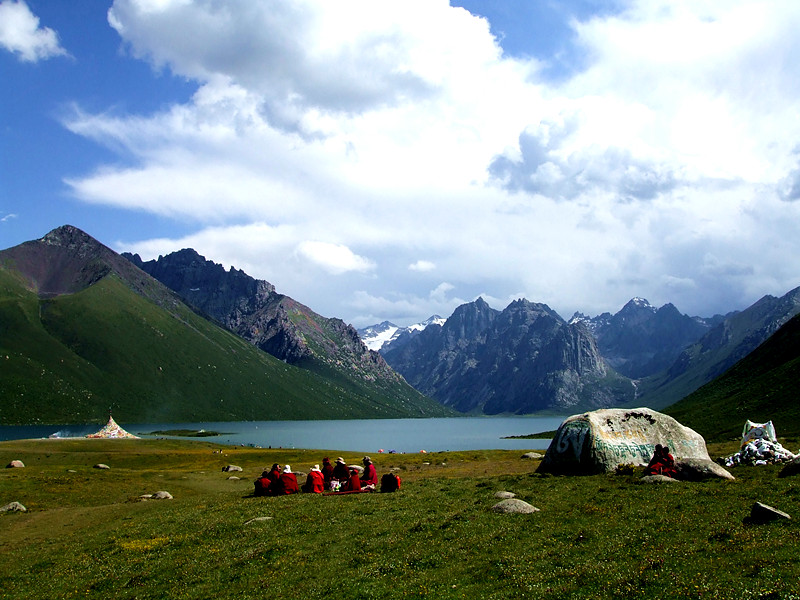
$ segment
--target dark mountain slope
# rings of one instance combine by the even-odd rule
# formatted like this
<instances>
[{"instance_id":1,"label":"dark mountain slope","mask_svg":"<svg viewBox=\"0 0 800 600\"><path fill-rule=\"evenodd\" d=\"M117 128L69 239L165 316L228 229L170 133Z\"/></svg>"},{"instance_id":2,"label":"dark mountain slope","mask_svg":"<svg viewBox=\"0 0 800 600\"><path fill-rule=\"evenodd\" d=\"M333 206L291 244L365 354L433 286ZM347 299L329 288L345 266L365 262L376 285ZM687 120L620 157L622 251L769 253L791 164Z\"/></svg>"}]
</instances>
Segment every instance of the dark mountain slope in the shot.
<instances>
[{"instance_id":1,"label":"dark mountain slope","mask_svg":"<svg viewBox=\"0 0 800 600\"><path fill-rule=\"evenodd\" d=\"M638 379L657 373L669 367L686 347L695 342L711 328L712 320L693 318L680 313L674 305L667 304L657 309L641 298L633 298L615 315L602 315L586 322L596 338L599 351L612 367L625 376Z\"/></svg>"},{"instance_id":2,"label":"dark mountain slope","mask_svg":"<svg viewBox=\"0 0 800 600\"><path fill-rule=\"evenodd\" d=\"M765 296L748 308L725 319L697 341L685 349L674 363L666 371L641 381L641 393L636 402L658 409L671 405L716 378L753 351L791 318L800 312L800 288L796 288L781 297Z\"/></svg>"},{"instance_id":3,"label":"dark mountain slope","mask_svg":"<svg viewBox=\"0 0 800 600\"><path fill-rule=\"evenodd\" d=\"M173 421L427 416L443 414L440 405L416 393L400 399L380 383L356 385L287 365L195 313L170 290L126 260L77 229L65 225L38 240L0 252L0 421L4 424L51 423L77 423L104 420L110 407L118 418L125 421Z\"/></svg>"},{"instance_id":4,"label":"dark mountain slope","mask_svg":"<svg viewBox=\"0 0 800 600\"><path fill-rule=\"evenodd\" d=\"M263 280L256 280L240 270L232 268L228 272L219 264L207 260L192 249L186 249L144 263L138 255L123 254L126 258L174 291L189 304L261 349L286 362L330 376L369 382L376 382L393 389L401 397L417 395L396 372L391 369L377 352L368 350L358 336L356 330L339 319L322 317L309 308L287 296L277 293L273 285Z\"/></svg>"},{"instance_id":5,"label":"dark mountain slope","mask_svg":"<svg viewBox=\"0 0 800 600\"><path fill-rule=\"evenodd\" d=\"M582 323L568 324L546 305L520 300L514 302L501 312L492 309L481 299L457 308L443 326L430 326L402 346L385 352L386 361L419 390L462 412L507 413L525 414L545 410L565 411L613 405L633 398L633 388L629 381L609 369L598 353L594 339Z\"/></svg>"},{"instance_id":6,"label":"dark mountain slope","mask_svg":"<svg viewBox=\"0 0 800 600\"><path fill-rule=\"evenodd\" d=\"M757 422L773 421L780 436L800 436L800 315L792 318L762 344L723 374L677 403L667 408L665 412L699 432L709 441L720 441L739 438L744 424L747 419Z\"/></svg>"}]
</instances>

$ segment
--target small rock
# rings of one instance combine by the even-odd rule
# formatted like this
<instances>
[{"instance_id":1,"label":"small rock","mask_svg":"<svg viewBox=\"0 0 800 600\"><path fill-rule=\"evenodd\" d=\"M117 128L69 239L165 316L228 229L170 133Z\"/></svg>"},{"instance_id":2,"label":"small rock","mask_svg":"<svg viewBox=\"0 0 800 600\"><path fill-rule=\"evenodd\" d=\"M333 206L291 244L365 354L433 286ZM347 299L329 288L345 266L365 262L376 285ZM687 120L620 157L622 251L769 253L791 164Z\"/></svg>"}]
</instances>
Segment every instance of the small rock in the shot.
<instances>
[{"instance_id":1,"label":"small rock","mask_svg":"<svg viewBox=\"0 0 800 600\"><path fill-rule=\"evenodd\" d=\"M24 468L25 466L23 462L19 460L12 460L7 466L6 468Z\"/></svg>"},{"instance_id":2,"label":"small rock","mask_svg":"<svg viewBox=\"0 0 800 600\"><path fill-rule=\"evenodd\" d=\"M499 491L494 494L494 498L501 499L510 499L515 497L515 494L513 492L505 491Z\"/></svg>"},{"instance_id":3,"label":"small rock","mask_svg":"<svg viewBox=\"0 0 800 600\"><path fill-rule=\"evenodd\" d=\"M527 452L521 456L521 459L530 459L534 460L543 458L544 455L541 454L537 452Z\"/></svg>"},{"instance_id":4,"label":"small rock","mask_svg":"<svg viewBox=\"0 0 800 600\"><path fill-rule=\"evenodd\" d=\"M151 494L144 494L139 496L139 499L143 501L152 499L153 495Z\"/></svg>"},{"instance_id":5,"label":"small rock","mask_svg":"<svg viewBox=\"0 0 800 600\"><path fill-rule=\"evenodd\" d=\"M800 474L800 454L793 459L793 460L786 464L778 474L778 477L783 477L792 476Z\"/></svg>"},{"instance_id":6,"label":"small rock","mask_svg":"<svg viewBox=\"0 0 800 600\"><path fill-rule=\"evenodd\" d=\"M95 464L93 468L98 469L110 469L110 467L108 465L101 463L97 464Z\"/></svg>"},{"instance_id":7,"label":"small rock","mask_svg":"<svg viewBox=\"0 0 800 600\"><path fill-rule=\"evenodd\" d=\"M173 499L173 497L169 492L165 491L161 490L163 491L158 491L152 494L151 498L155 500L162 499Z\"/></svg>"},{"instance_id":8,"label":"small rock","mask_svg":"<svg viewBox=\"0 0 800 600\"><path fill-rule=\"evenodd\" d=\"M14 501L0 508L0 512L27 512L27 508L18 502Z\"/></svg>"},{"instance_id":9,"label":"small rock","mask_svg":"<svg viewBox=\"0 0 800 600\"><path fill-rule=\"evenodd\" d=\"M226 479L229 480L236 481L240 480L240 478L236 476L230 476Z\"/></svg>"},{"instance_id":10,"label":"small rock","mask_svg":"<svg viewBox=\"0 0 800 600\"><path fill-rule=\"evenodd\" d=\"M250 519L243 524L246 525L250 524L254 522L258 522L265 521L273 519L273 517L269 516L261 516L263 517L258 517Z\"/></svg>"},{"instance_id":11,"label":"small rock","mask_svg":"<svg viewBox=\"0 0 800 600\"><path fill-rule=\"evenodd\" d=\"M224 472L240 472L244 470L239 466L233 465L232 465L228 465L222 468L223 473Z\"/></svg>"},{"instance_id":12,"label":"small rock","mask_svg":"<svg viewBox=\"0 0 800 600\"><path fill-rule=\"evenodd\" d=\"M541 510L524 501L514 498L510 498L501 501L493 506L492 509L495 512L504 514L519 513L524 514L537 512Z\"/></svg>"},{"instance_id":13,"label":"small rock","mask_svg":"<svg viewBox=\"0 0 800 600\"><path fill-rule=\"evenodd\" d=\"M658 474L643 476L640 481L644 483L678 483L679 480L666 476Z\"/></svg>"},{"instance_id":14,"label":"small rock","mask_svg":"<svg viewBox=\"0 0 800 600\"><path fill-rule=\"evenodd\" d=\"M751 507L750 517L746 521L759 524L782 519L791 519L790 515L773 507L757 502Z\"/></svg>"}]
</instances>

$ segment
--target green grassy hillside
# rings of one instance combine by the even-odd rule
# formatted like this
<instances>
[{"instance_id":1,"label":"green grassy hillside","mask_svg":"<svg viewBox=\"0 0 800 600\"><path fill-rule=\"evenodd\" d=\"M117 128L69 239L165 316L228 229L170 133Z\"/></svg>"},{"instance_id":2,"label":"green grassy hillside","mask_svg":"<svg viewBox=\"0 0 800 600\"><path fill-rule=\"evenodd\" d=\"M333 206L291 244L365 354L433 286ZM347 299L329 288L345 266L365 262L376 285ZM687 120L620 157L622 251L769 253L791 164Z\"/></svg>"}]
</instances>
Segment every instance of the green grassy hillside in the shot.
<instances>
[{"instance_id":1,"label":"green grassy hillside","mask_svg":"<svg viewBox=\"0 0 800 600\"><path fill-rule=\"evenodd\" d=\"M758 348L722 375L664 411L702 434L706 439L719 441L739 437L743 426L747 419L757 422L772 420L779 436L800 436L800 315L789 321Z\"/></svg>"},{"instance_id":2,"label":"green grassy hillside","mask_svg":"<svg viewBox=\"0 0 800 600\"><path fill-rule=\"evenodd\" d=\"M212 420L253 420L376 417L441 416L446 410L406 386L381 388L334 380L284 364L203 318L175 299L169 312L135 293L113 273L78 293L42 299L28 289L13 270L0 269L0 424L105 422L109 408L121 421L146 422Z\"/></svg>"}]
</instances>

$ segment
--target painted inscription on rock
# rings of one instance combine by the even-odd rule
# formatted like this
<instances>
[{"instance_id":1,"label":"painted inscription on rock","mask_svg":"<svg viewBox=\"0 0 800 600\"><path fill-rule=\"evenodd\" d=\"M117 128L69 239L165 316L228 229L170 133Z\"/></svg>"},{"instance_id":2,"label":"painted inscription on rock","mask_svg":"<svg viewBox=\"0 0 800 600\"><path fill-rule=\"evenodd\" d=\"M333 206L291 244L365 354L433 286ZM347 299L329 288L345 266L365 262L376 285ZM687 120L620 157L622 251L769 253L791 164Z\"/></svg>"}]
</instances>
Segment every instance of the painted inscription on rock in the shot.
<instances>
[{"instance_id":1,"label":"painted inscription on rock","mask_svg":"<svg viewBox=\"0 0 800 600\"><path fill-rule=\"evenodd\" d=\"M572 416L563 422L549 448L540 468L543 472L563 472L586 473L609 471L622 464L647 464L653 454L656 444L666 445L676 458L690 458L709 459L704 440L694 431L681 425L669 416L644 408L631 410L619 409L606 409Z\"/></svg>"}]
</instances>

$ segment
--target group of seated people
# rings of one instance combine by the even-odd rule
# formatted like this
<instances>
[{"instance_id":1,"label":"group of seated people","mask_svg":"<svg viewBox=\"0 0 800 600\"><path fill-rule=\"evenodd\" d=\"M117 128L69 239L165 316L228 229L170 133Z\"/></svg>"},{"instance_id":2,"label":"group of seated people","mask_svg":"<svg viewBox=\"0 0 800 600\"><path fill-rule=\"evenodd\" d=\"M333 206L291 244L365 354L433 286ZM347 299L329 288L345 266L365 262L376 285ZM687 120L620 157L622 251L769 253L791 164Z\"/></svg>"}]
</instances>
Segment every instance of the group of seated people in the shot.
<instances>
[{"instance_id":1,"label":"group of seated people","mask_svg":"<svg viewBox=\"0 0 800 600\"><path fill-rule=\"evenodd\" d=\"M675 460L669 451L669 447L656 444L654 454L645 471L645 475L663 475L668 477L675 478L676 474Z\"/></svg>"},{"instance_id":2,"label":"group of seated people","mask_svg":"<svg viewBox=\"0 0 800 600\"><path fill-rule=\"evenodd\" d=\"M259 479L254 482L256 496L276 496L292 494L302 491L308 493L321 493L325 491L373 491L377 484L377 471L369 456L365 456L362 461L364 465L363 475L354 467L348 467L346 463L342 457L337 458L334 466L328 458L324 457L322 469L317 464L312 467L307 476L305 484L300 489L295 475L288 464L281 469L277 463L273 465L270 471L264 471Z\"/></svg>"}]
</instances>

